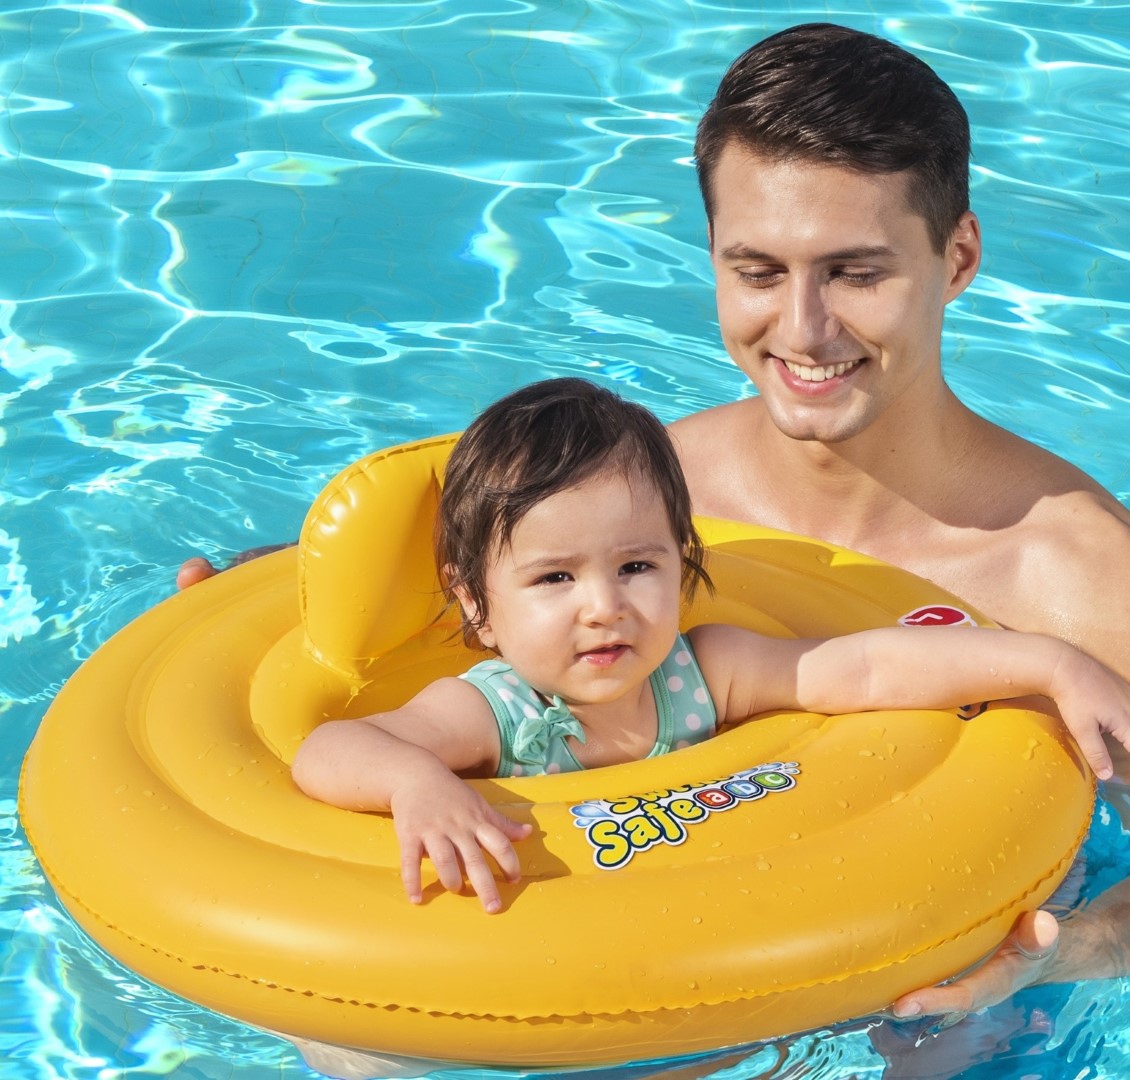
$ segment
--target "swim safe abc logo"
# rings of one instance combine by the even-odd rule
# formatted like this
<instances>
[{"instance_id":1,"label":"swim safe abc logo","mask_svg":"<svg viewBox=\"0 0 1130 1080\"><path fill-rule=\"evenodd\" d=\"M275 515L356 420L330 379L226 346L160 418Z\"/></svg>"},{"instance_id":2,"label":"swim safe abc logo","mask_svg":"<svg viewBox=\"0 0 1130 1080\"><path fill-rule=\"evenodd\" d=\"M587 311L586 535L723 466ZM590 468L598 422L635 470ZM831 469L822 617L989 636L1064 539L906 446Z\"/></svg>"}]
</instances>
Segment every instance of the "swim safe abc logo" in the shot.
<instances>
[{"instance_id":1,"label":"swim safe abc logo","mask_svg":"<svg viewBox=\"0 0 1130 1080\"><path fill-rule=\"evenodd\" d=\"M705 820L711 815L794 788L800 768L797 762L775 762L740 771L719 780L609 800L590 800L570 807L576 827L586 829L586 837L594 850L594 863L602 869L613 870L627 865L634 856L659 844L679 845L688 838L688 827Z\"/></svg>"}]
</instances>

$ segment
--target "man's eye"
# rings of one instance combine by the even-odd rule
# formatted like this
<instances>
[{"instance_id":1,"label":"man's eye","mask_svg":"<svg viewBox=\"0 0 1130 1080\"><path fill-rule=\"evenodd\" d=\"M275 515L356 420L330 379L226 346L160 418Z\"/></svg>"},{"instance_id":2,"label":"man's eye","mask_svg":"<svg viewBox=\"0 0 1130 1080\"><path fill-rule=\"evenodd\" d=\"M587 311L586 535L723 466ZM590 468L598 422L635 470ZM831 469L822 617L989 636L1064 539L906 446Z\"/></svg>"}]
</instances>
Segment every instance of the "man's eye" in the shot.
<instances>
[{"instance_id":1,"label":"man's eye","mask_svg":"<svg viewBox=\"0 0 1130 1080\"><path fill-rule=\"evenodd\" d=\"M743 283L751 286L764 288L777 283L781 276L780 271L770 268L747 268L737 270L737 274Z\"/></svg>"},{"instance_id":2,"label":"man's eye","mask_svg":"<svg viewBox=\"0 0 1130 1080\"><path fill-rule=\"evenodd\" d=\"M874 270L861 270L857 271L847 270L839 270L834 276L843 283L857 287L865 287L875 284L880 280L881 274Z\"/></svg>"}]
</instances>

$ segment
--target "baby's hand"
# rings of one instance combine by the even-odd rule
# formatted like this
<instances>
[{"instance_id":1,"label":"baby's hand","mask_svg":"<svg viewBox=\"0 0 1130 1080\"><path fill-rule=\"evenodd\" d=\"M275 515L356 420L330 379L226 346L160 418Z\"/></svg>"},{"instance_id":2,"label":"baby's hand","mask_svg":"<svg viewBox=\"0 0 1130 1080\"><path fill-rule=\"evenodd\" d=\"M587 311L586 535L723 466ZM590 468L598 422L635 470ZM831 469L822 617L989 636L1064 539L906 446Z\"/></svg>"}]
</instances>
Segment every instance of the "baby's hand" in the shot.
<instances>
[{"instance_id":1,"label":"baby's hand","mask_svg":"<svg viewBox=\"0 0 1130 1080\"><path fill-rule=\"evenodd\" d=\"M415 777L401 785L392 796L391 807L401 855L401 876L409 900L414 903L422 902L421 861L425 854L431 860L442 885L451 892L461 892L465 877L481 900L483 908L491 914L501 911L502 901L485 852L491 856L508 882L517 882L521 873L513 842L526 838L533 831L530 824L519 824L499 812L461 779L444 769L436 769L425 778Z\"/></svg>"},{"instance_id":2,"label":"baby's hand","mask_svg":"<svg viewBox=\"0 0 1130 1080\"><path fill-rule=\"evenodd\" d=\"M1098 778L1106 781L1113 775L1113 766L1102 736L1104 732L1113 736L1125 749L1130 750L1130 687L1122 678L1098 661L1068 646L1054 671L1051 682L1051 692L1065 724Z\"/></svg>"}]
</instances>

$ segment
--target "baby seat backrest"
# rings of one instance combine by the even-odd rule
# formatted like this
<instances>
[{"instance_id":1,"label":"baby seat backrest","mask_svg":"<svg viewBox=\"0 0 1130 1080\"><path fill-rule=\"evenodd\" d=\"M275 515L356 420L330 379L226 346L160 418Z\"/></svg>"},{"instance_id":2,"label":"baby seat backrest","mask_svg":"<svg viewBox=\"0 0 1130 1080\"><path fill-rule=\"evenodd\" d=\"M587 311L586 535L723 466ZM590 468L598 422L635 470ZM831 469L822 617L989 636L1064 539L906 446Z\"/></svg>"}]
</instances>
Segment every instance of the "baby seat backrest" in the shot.
<instances>
[{"instance_id":1,"label":"baby seat backrest","mask_svg":"<svg viewBox=\"0 0 1130 1080\"><path fill-rule=\"evenodd\" d=\"M448 435L375 452L345 469L326 486L307 514L299 540L299 591L306 646L315 660L350 680L363 682L366 666L431 624L444 608L433 552L433 531L445 465L456 436Z\"/></svg>"}]
</instances>

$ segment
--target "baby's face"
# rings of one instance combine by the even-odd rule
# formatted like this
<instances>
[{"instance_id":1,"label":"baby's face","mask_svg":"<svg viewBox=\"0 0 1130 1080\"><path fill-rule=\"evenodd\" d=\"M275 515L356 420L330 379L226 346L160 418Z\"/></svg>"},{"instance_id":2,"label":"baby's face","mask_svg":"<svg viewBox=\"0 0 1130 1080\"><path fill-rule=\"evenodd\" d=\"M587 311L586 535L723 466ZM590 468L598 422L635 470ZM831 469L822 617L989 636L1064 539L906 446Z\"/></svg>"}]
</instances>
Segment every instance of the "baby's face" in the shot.
<instances>
[{"instance_id":1,"label":"baby's face","mask_svg":"<svg viewBox=\"0 0 1130 1080\"><path fill-rule=\"evenodd\" d=\"M651 483L610 474L597 477L545 499L524 516L486 575L488 618L479 635L485 646L495 649L527 681L547 696L558 695L571 706L609 702L638 689L665 658L677 636L681 601L682 554L660 497Z\"/></svg>"}]
</instances>

